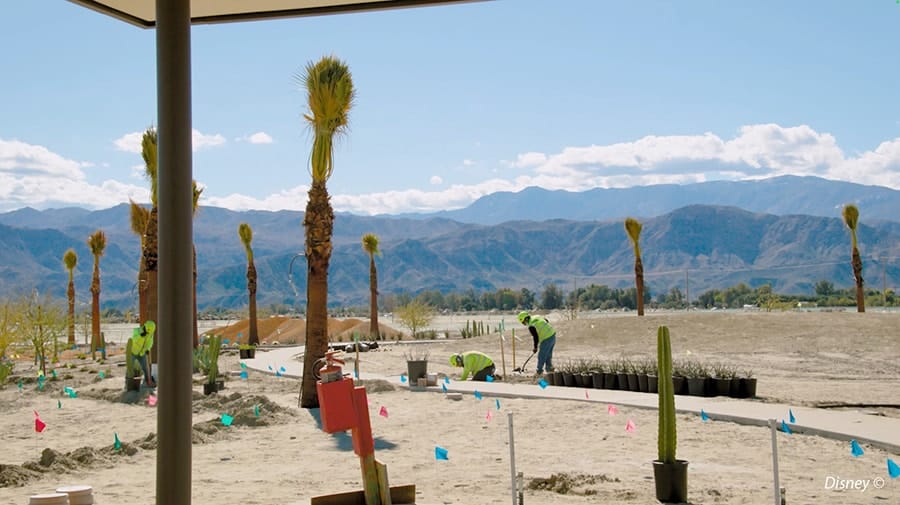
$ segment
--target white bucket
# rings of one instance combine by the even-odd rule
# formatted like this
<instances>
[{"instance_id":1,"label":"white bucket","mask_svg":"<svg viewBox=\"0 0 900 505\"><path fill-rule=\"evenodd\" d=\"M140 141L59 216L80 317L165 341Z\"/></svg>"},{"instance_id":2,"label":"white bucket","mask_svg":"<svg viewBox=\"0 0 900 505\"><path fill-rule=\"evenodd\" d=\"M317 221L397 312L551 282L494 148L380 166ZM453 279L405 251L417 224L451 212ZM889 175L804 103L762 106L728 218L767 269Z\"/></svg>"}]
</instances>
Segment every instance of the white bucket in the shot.
<instances>
[{"instance_id":1,"label":"white bucket","mask_svg":"<svg viewBox=\"0 0 900 505\"><path fill-rule=\"evenodd\" d=\"M65 486L56 489L57 493L65 493L68 495L69 505L93 505L92 487L85 485L75 485L71 486Z\"/></svg>"},{"instance_id":2,"label":"white bucket","mask_svg":"<svg viewBox=\"0 0 900 505\"><path fill-rule=\"evenodd\" d=\"M45 494L32 495L29 500L29 505L70 505L68 499L68 494L64 493L49 493Z\"/></svg>"}]
</instances>

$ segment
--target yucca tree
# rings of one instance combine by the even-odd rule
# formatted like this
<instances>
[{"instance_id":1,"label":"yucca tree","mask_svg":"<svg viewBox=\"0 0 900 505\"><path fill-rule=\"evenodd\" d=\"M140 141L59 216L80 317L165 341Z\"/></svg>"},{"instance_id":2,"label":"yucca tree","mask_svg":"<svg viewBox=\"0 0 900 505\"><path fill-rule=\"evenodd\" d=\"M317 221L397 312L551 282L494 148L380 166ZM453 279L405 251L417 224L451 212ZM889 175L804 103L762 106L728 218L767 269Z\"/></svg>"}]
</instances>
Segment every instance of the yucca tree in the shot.
<instances>
[{"instance_id":1,"label":"yucca tree","mask_svg":"<svg viewBox=\"0 0 900 505\"><path fill-rule=\"evenodd\" d=\"M63 262L68 273L67 297L68 303L67 331L68 335L67 343L70 348L75 345L75 297L74 274L74 270L77 264L77 255L74 250L70 248L64 253Z\"/></svg>"},{"instance_id":2,"label":"yucca tree","mask_svg":"<svg viewBox=\"0 0 900 505\"><path fill-rule=\"evenodd\" d=\"M93 257L93 273L91 286L92 300L92 327L91 352L93 358L97 349L100 345L101 338L100 333L100 296L101 288L100 265L100 259L104 254L107 241L105 234L102 230L98 230L89 236L87 243Z\"/></svg>"},{"instance_id":3,"label":"yucca tree","mask_svg":"<svg viewBox=\"0 0 900 505\"><path fill-rule=\"evenodd\" d=\"M367 233L361 238L363 250L369 255L370 263L369 273L370 279L370 337L376 339L379 337L378 311L378 303L377 298L378 294L377 279L377 271L374 258L376 254L380 254L379 245L379 239L375 234Z\"/></svg>"},{"instance_id":4,"label":"yucca tree","mask_svg":"<svg viewBox=\"0 0 900 505\"><path fill-rule=\"evenodd\" d=\"M627 217L624 224L626 231L632 243L635 257L635 266L634 264L636 287L636 300L638 316L644 316L644 293L643 270L639 240L642 229L642 224L634 218Z\"/></svg>"},{"instance_id":5,"label":"yucca tree","mask_svg":"<svg viewBox=\"0 0 900 505\"><path fill-rule=\"evenodd\" d=\"M858 250L857 231L859 216L859 210L854 204L849 204L844 206L842 213L844 221L850 231L852 247L852 268L855 279L856 287L856 293L857 311L861 313L865 312L865 304L864 281L862 275L862 261Z\"/></svg>"},{"instance_id":6,"label":"yucca tree","mask_svg":"<svg viewBox=\"0 0 900 505\"><path fill-rule=\"evenodd\" d=\"M257 272L254 261L254 257L251 243L253 236L252 228L246 223L241 223L238 228L238 234L246 253L248 263L246 276L247 280L249 315L248 345L258 345L259 341L258 335L257 312Z\"/></svg>"},{"instance_id":7,"label":"yucca tree","mask_svg":"<svg viewBox=\"0 0 900 505\"><path fill-rule=\"evenodd\" d=\"M197 303L197 288L198 280L197 255L196 246L192 244L193 262L192 266L193 282L193 292L192 296L193 308L193 326L192 345L194 349L198 349L199 343L198 312ZM192 180L192 219L195 218L199 209L199 200L204 189L198 185L197 180Z\"/></svg>"},{"instance_id":8,"label":"yucca tree","mask_svg":"<svg viewBox=\"0 0 900 505\"><path fill-rule=\"evenodd\" d=\"M306 329L304 369L301 391L301 408L319 408L314 371L315 363L323 357L328 347L327 319L328 269L333 247L332 242L334 215L326 185L333 171L333 142L336 137L346 132L355 94L350 70L345 63L332 56L326 56L316 62L308 63L303 74L297 77L307 92L309 113L303 115L313 133L313 141L310 164L311 182L304 219L305 237L305 253L307 260L307 324Z\"/></svg>"},{"instance_id":9,"label":"yucca tree","mask_svg":"<svg viewBox=\"0 0 900 505\"><path fill-rule=\"evenodd\" d=\"M145 291L146 303L145 319L140 320L141 324L148 320L158 322L158 181L158 142L157 131L151 127L146 130L142 137L142 155L145 165L145 176L150 182L150 192L151 206L145 228L142 255L143 267L146 271L147 282L143 287ZM158 329L151 352L151 362L157 362L157 349L160 336Z\"/></svg>"},{"instance_id":10,"label":"yucca tree","mask_svg":"<svg viewBox=\"0 0 900 505\"><path fill-rule=\"evenodd\" d=\"M130 225L131 231L139 237L141 249L141 256L139 261L138 278L139 312L139 322L143 323L146 319L147 305L147 292L146 288L147 280L147 273L143 256L143 252L145 248L145 233L149 219L150 210L141 206L132 200L130 200Z\"/></svg>"}]
</instances>

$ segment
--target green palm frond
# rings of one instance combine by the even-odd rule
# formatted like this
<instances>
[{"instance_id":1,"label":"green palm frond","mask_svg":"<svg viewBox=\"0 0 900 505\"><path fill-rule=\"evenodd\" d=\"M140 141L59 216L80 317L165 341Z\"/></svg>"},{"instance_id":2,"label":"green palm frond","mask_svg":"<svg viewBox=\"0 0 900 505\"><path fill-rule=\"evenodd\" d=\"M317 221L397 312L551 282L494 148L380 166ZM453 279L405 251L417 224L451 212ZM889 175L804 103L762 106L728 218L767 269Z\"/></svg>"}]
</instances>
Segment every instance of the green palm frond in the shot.
<instances>
[{"instance_id":1,"label":"green palm frond","mask_svg":"<svg viewBox=\"0 0 900 505\"><path fill-rule=\"evenodd\" d=\"M192 214L195 218L197 212L199 209L199 200L205 188L200 186L199 185L196 180L192 180Z\"/></svg>"},{"instance_id":2,"label":"green palm frond","mask_svg":"<svg viewBox=\"0 0 900 505\"><path fill-rule=\"evenodd\" d=\"M381 254L379 248L379 239L376 235L371 233L367 233L361 238L362 246L363 250L371 256L378 254L379 255Z\"/></svg>"},{"instance_id":3,"label":"green palm frond","mask_svg":"<svg viewBox=\"0 0 900 505\"><path fill-rule=\"evenodd\" d=\"M96 258L101 257L104 253L107 242L105 233L101 230L98 230L90 235L87 242L92 254Z\"/></svg>"},{"instance_id":4,"label":"green palm frond","mask_svg":"<svg viewBox=\"0 0 900 505\"><path fill-rule=\"evenodd\" d=\"M64 253L63 260L65 266L71 277L72 272L77 264L77 255L74 250L70 248Z\"/></svg>"},{"instance_id":5,"label":"green palm frond","mask_svg":"<svg viewBox=\"0 0 900 505\"><path fill-rule=\"evenodd\" d=\"M639 240L642 229L642 224L634 218L627 217L624 224L627 233L632 242L637 256L640 256Z\"/></svg>"},{"instance_id":6,"label":"green palm frond","mask_svg":"<svg viewBox=\"0 0 900 505\"><path fill-rule=\"evenodd\" d=\"M130 224L132 232L141 237L146 231L147 223L150 218L150 210L137 204L132 200L130 200Z\"/></svg>"},{"instance_id":7,"label":"green palm frond","mask_svg":"<svg viewBox=\"0 0 900 505\"><path fill-rule=\"evenodd\" d=\"M857 246L857 239L856 234L859 216L859 210L854 204L848 204L843 207L842 214L845 223L851 232L852 245L855 249Z\"/></svg>"},{"instance_id":8,"label":"green palm frond","mask_svg":"<svg viewBox=\"0 0 900 505\"><path fill-rule=\"evenodd\" d=\"M253 253L251 245L253 234L252 229L248 223L240 223L238 229L238 233L241 241L244 246L248 260L253 260Z\"/></svg>"},{"instance_id":9,"label":"green palm frond","mask_svg":"<svg viewBox=\"0 0 900 505\"><path fill-rule=\"evenodd\" d=\"M304 73L295 77L306 88L308 95L308 104L310 112L304 116L313 131L314 139L311 157L311 174L314 181L327 181L333 172L333 137L346 133L349 123L349 112L353 105L355 94L352 78L349 68L345 63L332 56L326 56L318 61L307 64Z\"/></svg>"},{"instance_id":10,"label":"green palm frond","mask_svg":"<svg viewBox=\"0 0 900 505\"><path fill-rule=\"evenodd\" d=\"M151 204L155 207L158 201L158 152L157 148L158 140L156 128L150 127L144 132L141 143L142 151L142 156L145 163L145 175L151 184Z\"/></svg>"}]
</instances>

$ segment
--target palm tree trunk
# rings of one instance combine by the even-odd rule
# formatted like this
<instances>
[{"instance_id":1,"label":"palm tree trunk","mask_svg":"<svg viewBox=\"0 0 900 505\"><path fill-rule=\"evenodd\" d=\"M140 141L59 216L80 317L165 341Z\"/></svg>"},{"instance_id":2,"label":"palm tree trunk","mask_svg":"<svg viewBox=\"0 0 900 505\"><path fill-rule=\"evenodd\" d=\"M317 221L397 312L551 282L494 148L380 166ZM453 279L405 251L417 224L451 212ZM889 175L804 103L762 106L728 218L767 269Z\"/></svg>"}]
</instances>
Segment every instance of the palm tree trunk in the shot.
<instances>
[{"instance_id":1,"label":"palm tree trunk","mask_svg":"<svg viewBox=\"0 0 900 505\"><path fill-rule=\"evenodd\" d=\"M641 259L639 255L635 260L636 291L638 316L644 316L644 296L643 267Z\"/></svg>"},{"instance_id":2,"label":"palm tree trunk","mask_svg":"<svg viewBox=\"0 0 900 505\"><path fill-rule=\"evenodd\" d=\"M377 272L374 260L374 255L370 255L370 338L377 340L379 336L378 311L377 294L378 296L377 283Z\"/></svg>"},{"instance_id":3,"label":"palm tree trunk","mask_svg":"<svg viewBox=\"0 0 900 505\"><path fill-rule=\"evenodd\" d=\"M74 282L70 274L70 277L67 289L68 309L68 319L67 323L68 329L68 336L67 343L70 348L75 345L75 293Z\"/></svg>"},{"instance_id":4,"label":"palm tree trunk","mask_svg":"<svg viewBox=\"0 0 900 505\"><path fill-rule=\"evenodd\" d=\"M259 341L257 317L257 273L254 262L252 260L248 263L247 276L247 281L249 298L248 302L249 306L249 327L248 344L253 345L258 345Z\"/></svg>"},{"instance_id":5,"label":"palm tree trunk","mask_svg":"<svg viewBox=\"0 0 900 505\"><path fill-rule=\"evenodd\" d=\"M316 362L323 358L328 346L327 324L328 320L327 303L328 270L332 249L331 236L332 238L334 216L325 182L314 180L309 193L309 199L304 220L306 232L307 280L307 310L306 343L301 394L301 408L319 408L319 402L316 386L315 371Z\"/></svg>"},{"instance_id":6,"label":"palm tree trunk","mask_svg":"<svg viewBox=\"0 0 900 505\"><path fill-rule=\"evenodd\" d=\"M856 294L857 310L859 314L865 312L865 304L864 281L862 275L862 263L858 248L854 247L852 253L852 267L856 283Z\"/></svg>"},{"instance_id":7,"label":"palm tree trunk","mask_svg":"<svg viewBox=\"0 0 900 505\"><path fill-rule=\"evenodd\" d=\"M148 303L147 305L148 285L148 273L144 264L143 257L143 248L142 251L142 258L138 280L139 308L139 323L144 323L147 319L147 311Z\"/></svg>"},{"instance_id":8,"label":"palm tree trunk","mask_svg":"<svg viewBox=\"0 0 900 505\"><path fill-rule=\"evenodd\" d=\"M100 338L100 302L99 298L100 292L100 273L98 261L95 259L91 288L92 298L92 316L91 329L92 331L91 346L92 359L95 358L95 352L99 346Z\"/></svg>"},{"instance_id":9,"label":"palm tree trunk","mask_svg":"<svg viewBox=\"0 0 900 505\"><path fill-rule=\"evenodd\" d=\"M147 271L147 299L146 318L143 322L151 320L157 323L157 330L151 350L151 363L157 363L157 351L158 343L161 337L159 329L158 318L158 209L154 206L151 210L147 225L146 240L147 246L144 252L144 261Z\"/></svg>"}]
</instances>

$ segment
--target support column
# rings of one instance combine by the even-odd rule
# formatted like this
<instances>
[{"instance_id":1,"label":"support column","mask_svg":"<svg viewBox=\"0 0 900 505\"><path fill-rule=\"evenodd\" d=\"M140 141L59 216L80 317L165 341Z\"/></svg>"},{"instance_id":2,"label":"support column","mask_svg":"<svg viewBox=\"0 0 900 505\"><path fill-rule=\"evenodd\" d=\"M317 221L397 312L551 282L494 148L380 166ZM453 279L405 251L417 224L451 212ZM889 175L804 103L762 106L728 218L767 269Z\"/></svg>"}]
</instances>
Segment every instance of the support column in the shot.
<instances>
[{"instance_id":1,"label":"support column","mask_svg":"<svg viewBox=\"0 0 900 505\"><path fill-rule=\"evenodd\" d=\"M156 0L158 129L159 285L159 317L157 332L159 358L158 375L159 402L157 421L158 441L156 475L156 505L187 505L191 504L192 358L192 147L190 34L190 0Z\"/></svg>"}]
</instances>

